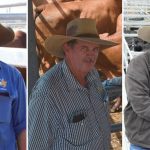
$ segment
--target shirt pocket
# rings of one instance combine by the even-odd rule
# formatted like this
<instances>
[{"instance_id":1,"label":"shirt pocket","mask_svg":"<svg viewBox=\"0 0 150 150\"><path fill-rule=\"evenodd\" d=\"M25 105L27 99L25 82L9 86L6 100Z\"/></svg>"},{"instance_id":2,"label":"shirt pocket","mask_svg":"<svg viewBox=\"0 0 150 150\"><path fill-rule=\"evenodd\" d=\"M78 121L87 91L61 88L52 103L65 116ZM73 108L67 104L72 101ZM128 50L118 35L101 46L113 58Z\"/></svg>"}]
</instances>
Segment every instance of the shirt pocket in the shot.
<instances>
[{"instance_id":1,"label":"shirt pocket","mask_svg":"<svg viewBox=\"0 0 150 150\"><path fill-rule=\"evenodd\" d=\"M140 133L142 133L142 134L147 132L147 130L148 132L150 128L150 124L149 121L148 121L144 119L142 121L141 130L140 128Z\"/></svg>"},{"instance_id":2,"label":"shirt pocket","mask_svg":"<svg viewBox=\"0 0 150 150\"><path fill-rule=\"evenodd\" d=\"M84 119L82 119L79 121L78 122L68 121L67 124L63 130L62 134L60 134L63 142L64 143L71 146L75 147L83 147L91 144L95 140L99 138L100 137L99 130L99 129L96 123L94 112L90 109L87 109L83 110L75 112L73 116L78 116L80 114L84 114ZM67 118L71 118L73 117L69 117ZM82 116L81 118L83 118Z\"/></svg>"},{"instance_id":3,"label":"shirt pocket","mask_svg":"<svg viewBox=\"0 0 150 150\"><path fill-rule=\"evenodd\" d=\"M4 96L0 95L0 123L8 123L9 124L11 120L11 115L12 101L10 97L11 96Z\"/></svg>"},{"instance_id":4,"label":"shirt pocket","mask_svg":"<svg viewBox=\"0 0 150 150\"><path fill-rule=\"evenodd\" d=\"M87 122L87 118L83 119L82 121L75 123L70 123L66 129L65 130L63 138L68 142L73 145L80 146L86 144L89 140L90 139L90 135Z\"/></svg>"}]
</instances>

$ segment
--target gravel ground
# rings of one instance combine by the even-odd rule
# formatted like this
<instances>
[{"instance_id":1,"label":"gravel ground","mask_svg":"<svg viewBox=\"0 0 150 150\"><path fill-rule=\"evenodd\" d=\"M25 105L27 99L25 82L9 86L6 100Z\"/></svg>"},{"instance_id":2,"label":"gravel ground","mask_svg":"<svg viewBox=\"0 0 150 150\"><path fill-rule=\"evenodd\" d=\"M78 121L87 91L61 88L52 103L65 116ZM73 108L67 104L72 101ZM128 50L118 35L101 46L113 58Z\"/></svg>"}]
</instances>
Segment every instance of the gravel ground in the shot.
<instances>
[{"instance_id":1,"label":"gravel ground","mask_svg":"<svg viewBox=\"0 0 150 150\"><path fill-rule=\"evenodd\" d=\"M117 133L112 133L111 136L111 150L121 150L122 148L122 132L115 132ZM114 123L118 123L122 122L122 112L114 112L116 113L112 113L110 114L111 118L111 122Z\"/></svg>"}]
</instances>

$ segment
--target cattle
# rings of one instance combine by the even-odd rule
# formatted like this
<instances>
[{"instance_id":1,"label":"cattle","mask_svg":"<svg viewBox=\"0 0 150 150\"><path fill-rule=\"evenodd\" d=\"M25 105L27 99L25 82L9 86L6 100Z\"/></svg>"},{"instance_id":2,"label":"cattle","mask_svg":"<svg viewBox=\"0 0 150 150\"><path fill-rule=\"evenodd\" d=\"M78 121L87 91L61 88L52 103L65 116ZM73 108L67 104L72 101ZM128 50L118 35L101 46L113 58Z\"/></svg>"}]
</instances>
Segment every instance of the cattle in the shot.
<instances>
[{"instance_id":1,"label":"cattle","mask_svg":"<svg viewBox=\"0 0 150 150\"><path fill-rule=\"evenodd\" d=\"M35 7L39 6L40 5L52 3L63 2L76 1L83 1L81 0L32 0L33 3Z\"/></svg>"},{"instance_id":2,"label":"cattle","mask_svg":"<svg viewBox=\"0 0 150 150\"><path fill-rule=\"evenodd\" d=\"M108 35L107 38L120 43L116 46L111 48L102 48L102 52L101 50L96 66L96 67L103 72L106 76L108 78L121 75L121 30L120 26L121 22L121 2L116 0L117 4L111 3L114 1L107 0L109 3L109 5L104 3L104 1L96 1L87 0L63 2L58 1L54 0L49 1L45 2L50 4L39 5L35 10L36 14L35 24L36 26L36 34L38 54L41 61L40 62L40 72L41 76L44 73L51 67L55 64L55 60L56 58L52 56L45 51L44 42L47 37L56 34L60 34L64 35L65 33L67 23L73 19L80 17L81 18L90 18L95 19L97 26L97 28L101 38L106 38L104 35Z\"/></svg>"},{"instance_id":3,"label":"cattle","mask_svg":"<svg viewBox=\"0 0 150 150\"><path fill-rule=\"evenodd\" d=\"M103 39L107 40L111 40L118 43L118 45L109 48L105 48L100 51L98 59L96 65L97 68L102 70L103 73L104 71L107 78L111 78L115 76L121 76L122 72L122 14L120 14L117 19L117 21L116 32L114 34L110 35L107 33L100 34L100 38Z\"/></svg>"}]
</instances>

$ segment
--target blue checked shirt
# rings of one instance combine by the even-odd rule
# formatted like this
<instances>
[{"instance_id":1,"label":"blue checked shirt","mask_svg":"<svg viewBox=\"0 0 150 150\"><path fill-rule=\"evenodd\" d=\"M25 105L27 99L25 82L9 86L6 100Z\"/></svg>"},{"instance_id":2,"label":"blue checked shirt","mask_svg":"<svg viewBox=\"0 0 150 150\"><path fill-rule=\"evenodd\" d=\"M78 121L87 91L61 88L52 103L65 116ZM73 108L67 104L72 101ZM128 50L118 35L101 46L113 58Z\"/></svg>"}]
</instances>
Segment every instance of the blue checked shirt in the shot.
<instances>
[{"instance_id":1,"label":"blue checked shirt","mask_svg":"<svg viewBox=\"0 0 150 150\"><path fill-rule=\"evenodd\" d=\"M81 86L71 73L68 67L64 61L55 66L47 72L44 76L39 79L34 88L30 97L29 110L29 136L28 138L29 150L109 150L110 142L110 128L108 108L108 97L105 90L104 90L98 74L94 68L87 76L88 85L86 88Z\"/></svg>"},{"instance_id":2,"label":"blue checked shirt","mask_svg":"<svg viewBox=\"0 0 150 150\"><path fill-rule=\"evenodd\" d=\"M16 139L19 133L24 129L25 129L26 123L26 114L25 110L26 105L25 98L25 87L23 79L20 73L14 68L0 61L0 150L17 150Z\"/></svg>"}]
</instances>

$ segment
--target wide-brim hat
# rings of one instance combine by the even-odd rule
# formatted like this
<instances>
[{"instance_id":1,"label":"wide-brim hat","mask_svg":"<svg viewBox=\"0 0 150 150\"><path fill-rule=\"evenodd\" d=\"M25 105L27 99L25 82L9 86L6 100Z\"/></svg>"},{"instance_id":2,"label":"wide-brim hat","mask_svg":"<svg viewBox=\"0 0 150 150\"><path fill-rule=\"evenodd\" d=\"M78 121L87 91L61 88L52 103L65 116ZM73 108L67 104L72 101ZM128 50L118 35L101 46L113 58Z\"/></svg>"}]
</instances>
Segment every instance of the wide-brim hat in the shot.
<instances>
[{"instance_id":1,"label":"wide-brim hat","mask_svg":"<svg viewBox=\"0 0 150 150\"><path fill-rule=\"evenodd\" d=\"M64 43L68 42L75 39L82 41L85 41L97 44L98 45L104 45L108 47L117 45L117 43L113 43L115 42L100 39L99 35L96 28L96 23L93 19L83 18L78 18L73 20L67 24L66 33L66 35L55 35L48 37L45 41L45 47L48 52L53 55L58 57L63 58L64 56L64 52L62 47Z\"/></svg>"},{"instance_id":2,"label":"wide-brim hat","mask_svg":"<svg viewBox=\"0 0 150 150\"><path fill-rule=\"evenodd\" d=\"M145 26L141 28L138 30L138 37L143 40L149 43L150 43L150 26Z\"/></svg>"},{"instance_id":3,"label":"wide-brim hat","mask_svg":"<svg viewBox=\"0 0 150 150\"><path fill-rule=\"evenodd\" d=\"M1 23L0 26L0 46L4 46L6 44L10 42L14 39L14 31L10 28L8 27L4 27Z\"/></svg>"}]
</instances>

